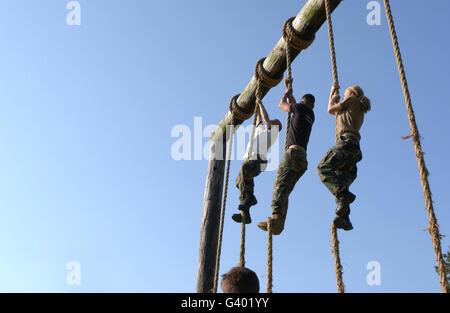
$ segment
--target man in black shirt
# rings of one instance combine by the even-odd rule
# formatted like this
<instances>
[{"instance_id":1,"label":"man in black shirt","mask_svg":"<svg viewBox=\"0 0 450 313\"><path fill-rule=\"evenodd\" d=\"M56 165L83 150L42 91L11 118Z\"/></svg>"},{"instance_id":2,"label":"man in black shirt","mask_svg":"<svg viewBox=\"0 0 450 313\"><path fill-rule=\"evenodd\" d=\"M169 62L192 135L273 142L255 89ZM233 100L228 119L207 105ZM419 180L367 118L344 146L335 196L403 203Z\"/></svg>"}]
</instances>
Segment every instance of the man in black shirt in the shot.
<instances>
[{"instance_id":1,"label":"man in black shirt","mask_svg":"<svg viewBox=\"0 0 450 313\"><path fill-rule=\"evenodd\" d=\"M280 109L291 114L291 119L287 134L287 149L280 163L275 182L271 208L273 216L272 223L272 230L274 235L280 234L284 228L288 205L288 198L295 185L301 176L305 173L308 165L306 151L313 123L315 118L313 110L315 101L314 96L309 94L304 95L299 104L296 102L295 98L291 95L285 93L282 98L279 104ZM257 225L260 229L267 231L267 222L261 222Z\"/></svg>"}]
</instances>

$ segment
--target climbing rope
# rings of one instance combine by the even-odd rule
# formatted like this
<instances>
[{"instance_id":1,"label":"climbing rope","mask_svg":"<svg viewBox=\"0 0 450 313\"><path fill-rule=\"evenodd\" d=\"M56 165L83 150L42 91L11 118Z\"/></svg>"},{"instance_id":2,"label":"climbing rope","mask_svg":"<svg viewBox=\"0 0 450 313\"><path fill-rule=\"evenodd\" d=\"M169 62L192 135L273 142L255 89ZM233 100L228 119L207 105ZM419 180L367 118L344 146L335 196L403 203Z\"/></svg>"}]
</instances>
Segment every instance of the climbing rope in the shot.
<instances>
[{"instance_id":1,"label":"climbing rope","mask_svg":"<svg viewBox=\"0 0 450 313\"><path fill-rule=\"evenodd\" d=\"M272 242L273 244L272 224L272 220L269 216L267 220L268 241L268 249L267 280L267 293L272 293L273 282L272 273L273 249Z\"/></svg>"},{"instance_id":2,"label":"climbing rope","mask_svg":"<svg viewBox=\"0 0 450 313\"><path fill-rule=\"evenodd\" d=\"M397 37L389 0L384 0L385 8L393 44L403 91L406 104L408 117L411 131L411 136L413 140L421 181L426 208L429 218L429 222L428 231L432 237L432 241L437 260L441 286L444 293L450 293L448 282L446 278L445 264L442 253L441 246L439 228L434 211L432 197L428 179L429 172L428 172L423 155L418 127L415 118L415 114L413 109L405 72Z\"/></svg>"},{"instance_id":3,"label":"climbing rope","mask_svg":"<svg viewBox=\"0 0 450 313\"><path fill-rule=\"evenodd\" d=\"M291 17L284 24L282 32L282 36L286 44L285 46L287 75L286 94L291 95L293 94L293 90L292 86L293 82L291 66L292 60L292 49L298 50L302 50L306 49L311 45L314 40L314 36L311 40L305 40L295 29L292 25L295 17ZM291 113L287 112L286 124L285 137L284 150L287 151L288 147L287 145L288 133L291 117Z\"/></svg>"},{"instance_id":4,"label":"climbing rope","mask_svg":"<svg viewBox=\"0 0 450 313\"><path fill-rule=\"evenodd\" d=\"M219 271L220 265L221 251L223 235L224 222L226 205L228 188L230 167L231 155L233 144L233 132L231 129L228 150L225 181L224 189L224 193L222 201L221 212L219 231L218 243L217 248L215 268L215 273L213 287L213 292L217 294L218 282Z\"/></svg>"},{"instance_id":5,"label":"climbing rope","mask_svg":"<svg viewBox=\"0 0 450 313\"><path fill-rule=\"evenodd\" d=\"M246 226L245 222L246 220L246 215L242 210L241 214L242 214L241 233L240 255L239 260L239 266L244 267L245 267L245 244Z\"/></svg>"},{"instance_id":6,"label":"climbing rope","mask_svg":"<svg viewBox=\"0 0 450 313\"><path fill-rule=\"evenodd\" d=\"M331 231L332 239L332 250L335 257L335 270L338 289L339 294L340 293L344 293L345 292L345 288L342 277L342 265L340 261L339 243L337 231L336 227L333 222Z\"/></svg>"},{"instance_id":7,"label":"climbing rope","mask_svg":"<svg viewBox=\"0 0 450 313\"><path fill-rule=\"evenodd\" d=\"M282 77L272 77L263 67L264 58L257 62L255 69L256 87L255 95L256 97L254 113L244 112L239 106L237 102L240 94L234 96L231 100L229 105L229 109L234 118L242 121L250 118L252 114L254 115L253 125L250 140L250 147L248 153L249 157L251 157L254 141L254 137L256 126L257 116L259 113L259 105L262 105L262 86L270 88L274 87L281 81ZM233 131L231 131L230 141L229 141L227 161L224 187L221 211L218 242L215 266L215 274L212 292L217 293L220 263L222 242L223 240L223 233L227 196L228 190L231 154L233 138ZM242 216L241 233L240 256L239 266L245 267L245 240L246 216L244 212L241 212Z\"/></svg>"},{"instance_id":8,"label":"climbing rope","mask_svg":"<svg viewBox=\"0 0 450 313\"><path fill-rule=\"evenodd\" d=\"M263 69L263 64L265 57L257 62L255 70L256 86L256 90L255 94L256 98L256 106L262 106L262 86L270 88L274 87L281 81L283 76L276 77L274 78L269 76L267 72ZM271 225L272 225L271 218L269 217L267 222L268 240L268 253L267 276L267 293L272 293L272 240L273 234ZM283 29L283 34L285 34L288 22ZM287 126L290 122L290 114L288 114ZM310 42L306 45L304 46L309 46ZM286 149L286 141L285 143L285 151ZM292 22L293 18L289 20ZM290 67L290 60L288 63ZM243 224L243 230L245 230ZM242 244L241 246L241 252L242 250ZM292 93L292 87L291 90Z\"/></svg>"},{"instance_id":9,"label":"climbing rope","mask_svg":"<svg viewBox=\"0 0 450 313\"><path fill-rule=\"evenodd\" d=\"M269 238L268 249L268 256L267 277L267 293L271 293L272 291L272 231L269 222L270 218L268 218L268 225L267 223L268 230L267 228ZM256 86L256 90L255 94L256 98L256 103L258 106L263 104L262 103L261 101L262 97L261 78L260 70L257 69L263 68L263 63L264 59L262 59L258 61L255 72L255 76L257 80ZM279 79L277 84L278 84L281 79Z\"/></svg>"},{"instance_id":10,"label":"climbing rope","mask_svg":"<svg viewBox=\"0 0 450 313\"><path fill-rule=\"evenodd\" d=\"M260 106L262 106L263 91L262 88L263 87L271 88L277 85L281 81L282 77L273 77L264 69L263 65L265 58L262 58L256 63L255 70L256 87L255 94L255 105L253 125L250 140L248 153L248 157L251 157L254 144L254 138L256 127L257 115L260 114ZM240 266L245 267L245 242L246 226L245 222L247 218L245 212L241 211L242 218L241 231L240 258Z\"/></svg>"},{"instance_id":11,"label":"climbing rope","mask_svg":"<svg viewBox=\"0 0 450 313\"><path fill-rule=\"evenodd\" d=\"M332 22L331 15L330 0L325 0L326 20L327 18L328 30L329 40L330 52L332 67L332 71L334 83L338 85L339 84L338 75L336 56L335 48L334 43L334 38ZM339 94L339 92L337 89L336 93Z\"/></svg>"},{"instance_id":12,"label":"climbing rope","mask_svg":"<svg viewBox=\"0 0 450 313\"><path fill-rule=\"evenodd\" d=\"M260 107L263 106L262 101L263 95L263 91L262 87L271 88L275 87L282 80L282 76L276 77L271 77L269 73L264 69L263 64L266 58L262 58L256 63L254 76L256 81L255 100L255 112L254 110L255 117L253 123L252 133L250 139L250 143L249 158L252 151L253 146L254 134L256 126L257 115L260 111Z\"/></svg>"},{"instance_id":13,"label":"climbing rope","mask_svg":"<svg viewBox=\"0 0 450 313\"><path fill-rule=\"evenodd\" d=\"M291 70L291 62L290 49L288 45L286 45L286 54L287 74L287 87L286 94L288 95L292 95L293 91L292 86L293 80ZM286 152L288 149L288 131L290 124L291 118L291 114L288 110L287 114L286 121L285 140L284 145L284 151Z\"/></svg>"},{"instance_id":14,"label":"climbing rope","mask_svg":"<svg viewBox=\"0 0 450 313\"><path fill-rule=\"evenodd\" d=\"M254 142L254 136L255 134L257 117L260 111L259 109L262 104L262 89L261 87L263 78L267 85L278 84L279 81L275 83L270 76L266 74L265 70L263 68L263 63L264 59L262 59L257 62L255 69L256 86L255 97L255 106L253 123L252 130L250 137L250 141L249 145L248 156L250 158L252 157L252 153ZM245 248L246 228L246 224L245 224L247 217L244 211L241 211L242 220L241 227L241 236L239 262L239 266L245 267Z\"/></svg>"},{"instance_id":15,"label":"climbing rope","mask_svg":"<svg viewBox=\"0 0 450 313\"><path fill-rule=\"evenodd\" d=\"M333 222L331 231L332 237L332 252L334 256L335 262L335 267L337 286L339 293L344 293L344 289L343 276L342 272L343 270L342 265L340 259L339 242L336 228ZM325 6L326 16L328 27L329 42L332 67L332 71L334 83L338 85L338 74L336 56L334 44L334 37L333 32L331 15L330 0L325 0ZM338 89L335 94L339 94Z\"/></svg>"},{"instance_id":16,"label":"climbing rope","mask_svg":"<svg viewBox=\"0 0 450 313\"><path fill-rule=\"evenodd\" d=\"M223 234L225 215L226 206L228 190L232 148L233 146L233 129L231 129L229 142L226 169L225 180L223 194L220 220L218 241L216 257L215 268L215 273L212 292L217 293L219 276L220 263L222 242L223 240ZM234 118L240 119L244 120L249 118L249 114L244 112L238 107L237 100L241 94L237 94L231 99L229 108ZM245 263L244 254L245 256L245 221L246 217L243 215L243 230L241 234L241 242L240 263L243 267ZM256 112L257 107L255 107L255 117L253 122L252 137L253 137L255 129L256 121ZM251 147L250 152L251 154Z\"/></svg>"},{"instance_id":17,"label":"climbing rope","mask_svg":"<svg viewBox=\"0 0 450 313\"><path fill-rule=\"evenodd\" d=\"M287 20L283 26L282 35L286 45L285 47L287 75L286 94L292 95L293 91L292 86L293 81L291 68L292 58L291 56L292 50L290 49L303 50L310 46L314 39L306 40L295 30L292 24L295 18L293 17ZM272 219L269 217L267 221L268 243L267 272L267 293L272 293L273 281L273 242ZM288 148L287 144L288 132L291 118L291 114L287 112L285 138L284 149L286 152ZM257 77L256 101L259 105L262 97L261 92L260 79L258 79L258 75L254 75ZM265 60L263 59L258 62L261 66L257 65L257 69L262 67L262 62ZM273 82L277 81L276 86L283 77L278 78L273 80ZM274 86L265 86L269 88Z\"/></svg>"}]
</instances>

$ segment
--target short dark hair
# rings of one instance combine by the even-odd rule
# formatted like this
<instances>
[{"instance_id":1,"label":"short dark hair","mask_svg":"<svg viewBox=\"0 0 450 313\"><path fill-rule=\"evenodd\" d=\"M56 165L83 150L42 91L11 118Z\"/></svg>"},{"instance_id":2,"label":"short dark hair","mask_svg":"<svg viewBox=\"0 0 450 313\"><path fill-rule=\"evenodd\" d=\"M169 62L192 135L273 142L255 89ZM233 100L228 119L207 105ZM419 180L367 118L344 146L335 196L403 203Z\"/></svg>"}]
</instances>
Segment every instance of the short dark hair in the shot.
<instances>
[{"instance_id":1,"label":"short dark hair","mask_svg":"<svg viewBox=\"0 0 450 313\"><path fill-rule=\"evenodd\" d=\"M245 267L238 266L233 268L227 273L222 276L221 288L224 293L259 293L259 281L258 277L255 272Z\"/></svg>"},{"instance_id":2,"label":"short dark hair","mask_svg":"<svg viewBox=\"0 0 450 313\"><path fill-rule=\"evenodd\" d=\"M306 100L307 103L313 105L315 102L315 97L311 94L305 94L302 98L302 99Z\"/></svg>"},{"instance_id":3,"label":"short dark hair","mask_svg":"<svg viewBox=\"0 0 450 313\"><path fill-rule=\"evenodd\" d=\"M278 128L278 131L281 131L282 130L282 126L281 122L277 119L275 119L271 121L276 123L275 126L279 127ZM271 127L274 126L274 125L271 125Z\"/></svg>"}]
</instances>

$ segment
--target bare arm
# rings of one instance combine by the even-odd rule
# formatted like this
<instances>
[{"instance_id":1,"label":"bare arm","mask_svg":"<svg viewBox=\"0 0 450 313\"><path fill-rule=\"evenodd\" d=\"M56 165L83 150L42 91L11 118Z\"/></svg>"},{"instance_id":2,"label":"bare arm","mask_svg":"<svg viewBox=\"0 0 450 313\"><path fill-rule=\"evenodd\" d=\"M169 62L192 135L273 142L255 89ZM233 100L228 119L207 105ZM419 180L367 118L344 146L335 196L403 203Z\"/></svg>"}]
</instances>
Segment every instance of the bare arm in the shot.
<instances>
[{"instance_id":1,"label":"bare arm","mask_svg":"<svg viewBox=\"0 0 450 313\"><path fill-rule=\"evenodd\" d=\"M260 104L259 109L260 109L259 111L259 115L261 119L261 116L267 126L268 125L270 124L270 119L268 114L264 106L265 105Z\"/></svg>"},{"instance_id":2,"label":"bare arm","mask_svg":"<svg viewBox=\"0 0 450 313\"><path fill-rule=\"evenodd\" d=\"M292 103L296 103L296 101L294 97L290 94L289 95L285 93L281 99L279 104L279 108L284 111L289 113L290 111L290 104Z\"/></svg>"},{"instance_id":3,"label":"bare arm","mask_svg":"<svg viewBox=\"0 0 450 313\"><path fill-rule=\"evenodd\" d=\"M329 98L328 109L328 113L334 115L342 110L342 107L340 101L339 103L340 97L338 93L339 87L340 86L335 83L334 83L331 89Z\"/></svg>"},{"instance_id":4,"label":"bare arm","mask_svg":"<svg viewBox=\"0 0 450 313\"><path fill-rule=\"evenodd\" d=\"M286 91L282 98L281 99L279 104L279 108L284 111L288 113L290 112L290 104L295 103L296 103L296 101L292 94L292 88L289 87L288 79L286 76L285 81Z\"/></svg>"}]
</instances>

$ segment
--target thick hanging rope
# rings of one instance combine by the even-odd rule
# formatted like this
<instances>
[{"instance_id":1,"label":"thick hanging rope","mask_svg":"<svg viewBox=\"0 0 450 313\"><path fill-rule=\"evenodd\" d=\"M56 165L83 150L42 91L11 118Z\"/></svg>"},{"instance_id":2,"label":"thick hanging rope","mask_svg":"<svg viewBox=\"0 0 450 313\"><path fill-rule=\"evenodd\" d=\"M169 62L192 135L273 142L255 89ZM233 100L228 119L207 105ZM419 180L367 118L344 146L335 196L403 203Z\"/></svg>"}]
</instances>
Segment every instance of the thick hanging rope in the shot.
<instances>
[{"instance_id":1,"label":"thick hanging rope","mask_svg":"<svg viewBox=\"0 0 450 313\"><path fill-rule=\"evenodd\" d=\"M332 239L332 250L333 254L335 257L335 268L336 278L338 290L339 293L344 293L345 291L345 286L343 282L342 275L342 265L340 261L339 242L338 237L337 230L334 224L335 223L333 223L331 231Z\"/></svg>"},{"instance_id":2,"label":"thick hanging rope","mask_svg":"<svg viewBox=\"0 0 450 313\"><path fill-rule=\"evenodd\" d=\"M287 20L283 26L282 35L286 45L285 47L286 57L287 79L287 93L291 95L293 91L292 88L292 81L293 83L291 67L292 59L291 54L293 49L300 51L308 48L313 42L315 37L311 39L307 40L302 37L299 32L297 32L293 26L293 22L296 17L292 17Z\"/></svg>"},{"instance_id":3,"label":"thick hanging rope","mask_svg":"<svg viewBox=\"0 0 450 313\"><path fill-rule=\"evenodd\" d=\"M224 193L222 201L221 212L219 231L218 243L217 248L215 268L215 274L213 286L213 293L217 293L220 263L223 234L224 222L226 205L228 188L229 180L230 165L232 149L233 145L233 132L231 128L230 132L230 136L228 150L225 181L224 189Z\"/></svg>"},{"instance_id":4,"label":"thick hanging rope","mask_svg":"<svg viewBox=\"0 0 450 313\"><path fill-rule=\"evenodd\" d=\"M332 70L333 78L335 84L339 84L338 75L336 56L334 41L334 37L333 30L331 15L330 0L325 0L326 20L327 18L328 30L329 39L330 53L332 66ZM336 93L339 94L339 92L337 89Z\"/></svg>"},{"instance_id":5,"label":"thick hanging rope","mask_svg":"<svg viewBox=\"0 0 450 313\"><path fill-rule=\"evenodd\" d=\"M256 88L255 94L256 98L252 131L251 133L248 153L248 157L251 158L252 156L256 126L257 117L259 113L259 109L262 104L261 100L262 98L262 92L261 88L262 82L261 76L265 78L267 83L270 85L275 83L275 81L271 81L271 79L264 71L262 67L263 59L262 59L257 62L257 64L255 68ZM241 227L241 237L239 261L239 266L245 267L245 248L246 226L245 222L247 218L245 212L241 211L242 220ZM278 81L276 84L280 83Z\"/></svg>"},{"instance_id":6,"label":"thick hanging rope","mask_svg":"<svg viewBox=\"0 0 450 313\"><path fill-rule=\"evenodd\" d=\"M222 242L223 240L223 233L225 216L227 197L229 181L230 165L233 141L233 129L230 129L230 136L228 150L226 169L224 188L222 201L220 222L219 229L219 233L216 257L215 269L215 273L212 292L217 293L219 276L220 263ZM249 118L248 114L240 110L237 104L237 100L241 94L237 94L231 99L229 108L234 118L241 119L245 120ZM245 253L245 223L243 223L244 227L243 232L241 235L241 252L240 263L245 265L245 260L243 256ZM253 123L252 138L255 130L256 118L256 114ZM243 215L243 221L245 222L246 217ZM255 114L256 112L256 106L255 108Z\"/></svg>"},{"instance_id":7,"label":"thick hanging rope","mask_svg":"<svg viewBox=\"0 0 450 313\"><path fill-rule=\"evenodd\" d=\"M239 266L244 267L245 267L245 242L246 226L245 222L246 218L246 215L242 210L241 214L242 214L241 233L240 255L239 258Z\"/></svg>"},{"instance_id":8,"label":"thick hanging rope","mask_svg":"<svg viewBox=\"0 0 450 313\"><path fill-rule=\"evenodd\" d=\"M416 155L421 181L426 208L429 218L429 222L428 231L432 237L432 241L437 260L441 286L444 293L448 293L450 292L447 279L446 278L445 264L442 253L441 246L439 228L434 211L431 190L429 184L428 177L429 173L426 166L420 140L420 136L415 118L415 114L413 109L407 81L396 32L390 5L389 0L384 0L385 7L396 58L405 100L407 108L408 117Z\"/></svg>"},{"instance_id":9,"label":"thick hanging rope","mask_svg":"<svg viewBox=\"0 0 450 313\"><path fill-rule=\"evenodd\" d=\"M282 32L282 36L285 42L286 64L287 73L286 86L286 95L293 95L293 90L292 86L293 82L291 66L292 60L292 49L300 51L306 49L311 45L315 38L314 36L310 39L303 38L299 32L295 30L293 26L293 22L296 17L291 17L284 24ZM288 131L291 119L291 115L288 111L286 121L286 123L284 150L287 151Z\"/></svg>"},{"instance_id":10,"label":"thick hanging rope","mask_svg":"<svg viewBox=\"0 0 450 313\"><path fill-rule=\"evenodd\" d=\"M311 40L305 40L295 29L292 24L295 18L296 17L291 17L284 24L282 32L282 36L285 42L286 62L287 75L286 84L286 95L293 95L293 90L292 86L293 82L291 66L292 60L291 54L293 49L298 50L302 50L306 49L311 45L314 40L314 36ZM286 123L285 138L284 149L286 152L288 148L287 143L287 136L291 118L291 114L289 112L287 114Z\"/></svg>"},{"instance_id":11,"label":"thick hanging rope","mask_svg":"<svg viewBox=\"0 0 450 313\"><path fill-rule=\"evenodd\" d=\"M339 242L337 234L337 230L333 222L331 231L332 237L332 251L335 261L335 266L337 286L339 293L344 293L344 287L342 269L342 265L340 259ZM330 4L330 0L325 0L326 20L327 18L329 40L332 69L334 83L338 85L339 84L335 49L334 44L334 38L332 25ZM339 90L335 92L339 95Z\"/></svg>"},{"instance_id":12,"label":"thick hanging rope","mask_svg":"<svg viewBox=\"0 0 450 313\"><path fill-rule=\"evenodd\" d=\"M267 271L267 293L272 293L272 236L273 238L272 229L272 220L269 216L267 223L268 241L268 248ZM264 58L258 61L255 72L255 76L257 80L256 89L255 96L256 94L256 106L262 106L262 86L264 86L262 83L262 77L260 73L263 66ZM267 87L273 87L281 81L282 76L272 80L272 86L264 85ZM288 116L289 119L289 113ZM267 79L266 82L267 84ZM243 228L244 230L244 225Z\"/></svg>"},{"instance_id":13,"label":"thick hanging rope","mask_svg":"<svg viewBox=\"0 0 450 313\"><path fill-rule=\"evenodd\" d=\"M250 140L249 157L251 157L254 141L254 136L256 127L257 115L259 112L259 105L262 105L262 90L261 86L271 88L277 85L281 81L282 77L272 77L263 67L264 58L257 62L255 69L256 87L255 96L256 94L255 109L253 113L244 112L238 105L237 100L239 98L240 94L234 96L230 102L229 109L234 118L241 120L245 120L254 115L253 125ZM212 291L217 293L220 263L222 240L223 242L223 233L227 196L229 180L230 165L233 136L233 131L231 131L230 142L229 142L224 189L222 202L219 232L218 243L216 257L214 282ZM242 216L241 233L240 256L239 266L245 267L245 226L246 216L244 212L241 212Z\"/></svg>"},{"instance_id":14,"label":"thick hanging rope","mask_svg":"<svg viewBox=\"0 0 450 313\"><path fill-rule=\"evenodd\" d=\"M272 235L271 222L270 224L271 219L269 217L268 219L267 229L269 238L268 245L268 252L267 279L267 293L271 293L272 291ZM262 92L260 76L258 72L258 70L255 71L255 76L257 80L256 91L255 93L256 97L256 104L257 106L262 105L261 98L262 100ZM261 68L264 60L265 59L262 59L257 63L256 69ZM260 66L257 64L261 64L261 66Z\"/></svg>"},{"instance_id":15,"label":"thick hanging rope","mask_svg":"<svg viewBox=\"0 0 450 313\"><path fill-rule=\"evenodd\" d=\"M286 88L287 86L286 94L288 95L292 95L293 91L292 87L293 81L291 69L291 62L290 49L288 45L286 43L286 54L287 74L287 78L286 83L287 81ZM288 130L290 126L291 117L291 113L287 111L285 136L284 149L285 153L288 149Z\"/></svg>"},{"instance_id":16,"label":"thick hanging rope","mask_svg":"<svg viewBox=\"0 0 450 313\"><path fill-rule=\"evenodd\" d=\"M292 95L293 91L292 86L293 80L291 67L292 59L291 55L292 51L291 49L302 50L308 48L314 40L314 36L311 40L304 40L297 31L293 27L292 23L295 18L294 16L286 21L283 27L282 35L286 44L285 49L286 55L287 81L286 88L287 86L286 95ZM273 243L272 220L269 216L267 221L268 243L267 270L267 293L272 293L273 281ZM287 151L288 147L287 145L288 131L291 119L291 115L288 111L287 115L285 136L284 151ZM259 83L257 83L257 88L256 95L257 103L260 103L262 97ZM260 60L261 66L264 59ZM279 82L282 78L281 76L278 81Z\"/></svg>"},{"instance_id":17,"label":"thick hanging rope","mask_svg":"<svg viewBox=\"0 0 450 313\"><path fill-rule=\"evenodd\" d=\"M273 247L272 242L273 244L272 224L272 220L269 216L267 220L268 241L268 258L267 265L267 293L272 293L273 281L272 275L273 255Z\"/></svg>"},{"instance_id":18,"label":"thick hanging rope","mask_svg":"<svg viewBox=\"0 0 450 313\"><path fill-rule=\"evenodd\" d=\"M257 116L259 113L259 106L261 103L261 96L260 85L259 80L257 81L256 96L255 107L253 125L250 140L250 146L248 152L248 157L250 158L252 157L252 153L254 142L254 138L256 126ZM246 227L246 223L247 217L244 211L241 211L242 220L241 227L241 238L239 264L241 267L245 267L245 241Z\"/></svg>"}]
</instances>

